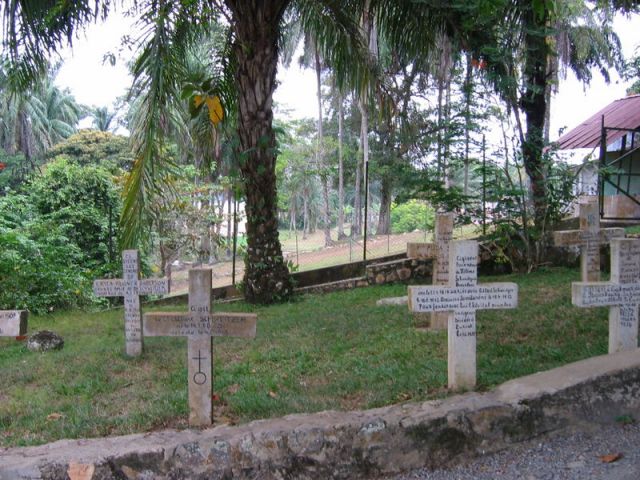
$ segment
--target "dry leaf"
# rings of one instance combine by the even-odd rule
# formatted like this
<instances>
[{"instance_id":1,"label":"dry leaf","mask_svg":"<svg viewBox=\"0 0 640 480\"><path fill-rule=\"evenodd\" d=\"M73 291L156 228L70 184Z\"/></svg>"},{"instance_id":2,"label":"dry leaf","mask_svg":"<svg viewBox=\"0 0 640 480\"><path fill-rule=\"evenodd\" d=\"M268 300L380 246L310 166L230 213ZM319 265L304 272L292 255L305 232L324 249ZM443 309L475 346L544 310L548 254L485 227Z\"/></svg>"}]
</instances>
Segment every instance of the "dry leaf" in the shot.
<instances>
[{"instance_id":1,"label":"dry leaf","mask_svg":"<svg viewBox=\"0 0 640 480\"><path fill-rule=\"evenodd\" d=\"M277 398L278 396L278 394L277 393L273 391L269 391L268 394L269 397L273 398Z\"/></svg>"},{"instance_id":2,"label":"dry leaf","mask_svg":"<svg viewBox=\"0 0 640 480\"><path fill-rule=\"evenodd\" d=\"M230 395L233 395L237 393L240 389L240 385L236 383L237 384L233 384L228 387L227 390Z\"/></svg>"},{"instance_id":3,"label":"dry leaf","mask_svg":"<svg viewBox=\"0 0 640 480\"><path fill-rule=\"evenodd\" d=\"M56 421L62 419L60 418L64 418L64 415L60 413L50 413L46 418L47 421Z\"/></svg>"},{"instance_id":4,"label":"dry leaf","mask_svg":"<svg viewBox=\"0 0 640 480\"><path fill-rule=\"evenodd\" d=\"M73 462L70 462L67 473L68 477L72 480L91 480L93 476L96 467L92 464L81 464Z\"/></svg>"},{"instance_id":5,"label":"dry leaf","mask_svg":"<svg viewBox=\"0 0 640 480\"><path fill-rule=\"evenodd\" d=\"M613 453L615 454L611 454L599 456L599 459L604 463L612 463L622 458L624 456L620 453Z\"/></svg>"}]
</instances>

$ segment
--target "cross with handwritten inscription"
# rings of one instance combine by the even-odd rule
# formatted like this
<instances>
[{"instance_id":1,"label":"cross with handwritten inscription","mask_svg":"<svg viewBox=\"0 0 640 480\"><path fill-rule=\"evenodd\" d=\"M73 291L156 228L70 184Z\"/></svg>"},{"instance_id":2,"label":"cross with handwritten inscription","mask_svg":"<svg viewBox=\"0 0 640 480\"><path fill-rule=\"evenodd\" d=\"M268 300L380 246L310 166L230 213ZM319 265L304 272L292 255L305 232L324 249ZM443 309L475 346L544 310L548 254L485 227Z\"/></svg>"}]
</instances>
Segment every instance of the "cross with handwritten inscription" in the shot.
<instances>
[{"instance_id":1,"label":"cross with handwritten inscription","mask_svg":"<svg viewBox=\"0 0 640 480\"><path fill-rule=\"evenodd\" d=\"M482 285L477 285L478 241L453 241L449 248L449 267L450 277L448 286L409 286L409 309L413 312L448 312L448 384L450 389L473 388L476 384L476 311L482 309L504 309L517 307L518 287L513 283L494 283Z\"/></svg>"},{"instance_id":2,"label":"cross with handwritten inscription","mask_svg":"<svg viewBox=\"0 0 640 480\"><path fill-rule=\"evenodd\" d=\"M125 334L126 354L130 356L140 356L143 350L143 341L141 324L140 295L160 295L170 293L169 278L156 278L140 279L140 268L137 250L125 250L122 255L123 259L123 279L102 279L94 281L93 288L95 296L112 297L124 297Z\"/></svg>"}]
</instances>

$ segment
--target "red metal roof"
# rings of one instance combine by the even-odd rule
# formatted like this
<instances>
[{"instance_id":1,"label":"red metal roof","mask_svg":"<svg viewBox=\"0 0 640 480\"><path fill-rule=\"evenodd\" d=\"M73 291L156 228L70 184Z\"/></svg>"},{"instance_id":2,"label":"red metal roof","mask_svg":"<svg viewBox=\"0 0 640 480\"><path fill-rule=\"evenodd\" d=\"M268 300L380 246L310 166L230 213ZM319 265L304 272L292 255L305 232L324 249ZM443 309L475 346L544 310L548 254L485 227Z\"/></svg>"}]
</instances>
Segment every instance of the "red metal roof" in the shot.
<instances>
[{"instance_id":1,"label":"red metal roof","mask_svg":"<svg viewBox=\"0 0 640 480\"><path fill-rule=\"evenodd\" d=\"M632 95L615 101L610 104L580 124L580 125L563 135L555 142L560 150L567 150L579 148L593 148L600 144L602 115L604 115L604 123L605 127L612 127L634 129L640 127L640 95ZM613 131L609 130L607 133L607 146L623 136L627 132L621 131Z\"/></svg>"}]
</instances>

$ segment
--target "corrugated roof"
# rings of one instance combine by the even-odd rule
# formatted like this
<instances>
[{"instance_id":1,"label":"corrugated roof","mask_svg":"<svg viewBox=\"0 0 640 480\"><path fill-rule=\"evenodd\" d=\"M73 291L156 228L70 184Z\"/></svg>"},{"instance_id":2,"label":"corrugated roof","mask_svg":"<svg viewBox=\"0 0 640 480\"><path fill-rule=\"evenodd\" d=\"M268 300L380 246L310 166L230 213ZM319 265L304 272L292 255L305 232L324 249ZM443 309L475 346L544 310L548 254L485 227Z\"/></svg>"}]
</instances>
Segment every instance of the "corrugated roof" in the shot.
<instances>
[{"instance_id":1,"label":"corrugated roof","mask_svg":"<svg viewBox=\"0 0 640 480\"><path fill-rule=\"evenodd\" d=\"M563 135L555 142L560 150L567 150L579 148L593 148L600 144L602 115L604 115L604 121L605 127L612 127L634 129L640 127L640 95L632 95L615 101L610 104L580 124L580 125ZM609 145L624 136L625 132L621 131L607 131L607 144Z\"/></svg>"}]
</instances>

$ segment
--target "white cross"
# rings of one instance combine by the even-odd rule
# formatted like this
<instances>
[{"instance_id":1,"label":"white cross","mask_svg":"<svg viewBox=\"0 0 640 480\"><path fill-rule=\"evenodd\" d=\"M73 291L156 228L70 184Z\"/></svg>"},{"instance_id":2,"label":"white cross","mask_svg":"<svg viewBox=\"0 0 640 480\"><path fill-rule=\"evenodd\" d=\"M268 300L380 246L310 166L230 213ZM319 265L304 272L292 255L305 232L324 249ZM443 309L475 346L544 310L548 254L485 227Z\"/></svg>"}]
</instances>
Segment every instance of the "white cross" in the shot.
<instances>
[{"instance_id":1,"label":"white cross","mask_svg":"<svg viewBox=\"0 0 640 480\"><path fill-rule=\"evenodd\" d=\"M579 205L580 230L560 231L554 232L553 236L555 245L562 246L580 246L581 250L581 279L583 282L600 280L600 245L609 243L614 238L621 238L625 236L625 232L623 228L610 228L600 229L598 206L596 202L591 201Z\"/></svg>"},{"instance_id":2,"label":"white cross","mask_svg":"<svg viewBox=\"0 0 640 480\"><path fill-rule=\"evenodd\" d=\"M407 258L434 259L433 268L432 285L447 285L449 281L449 246L453 236L454 213L436 213L435 226L434 243L407 243ZM431 312L430 329L446 329L448 316L447 312Z\"/></svg>"},{"instance_id":3,"label":"white cross","mask_svg":"<svg viewBox=\"0 0 640 480\"><path fill-rule=\"evenodd\" d=\"M170 287L168 278L158 278L140 279L140 270L138 254L138 250L125 250L122 255L123 259L123 279L106 279L94 280L93 287L95 296L112 297L124 297L125 331L126 354L130 356L139 356L143 350L143 344L140 305L140 295L160 295L169 293Z\"/></svg>"},{"instance_id":4,"label":"white cross","mask_svg":"<svg viewBox=\"0 0 640 480\"><path fill-rule=\"evenodd\" d=\"M212 388L213 384L212 371L212 337L226 336L252 338L256 335L257 315L244 313L211 313L211 302L212 270L208 269L191 269L189 273L189 313L146 313L143 318L144 336L180 336L188 338L188 386L190 411L188 424L196 426L206 426L212 424Z\"/></svg>"},{"instance_id":5,"label":"white cross","mask_svg":"<svg viewBox=\"0 0 640 480\"><path fill-rule=\"evenodd\" d=\"M611 244L611 282L572 282L572 304L581 307L609 306L609 353L613 353L638 348L638 310L640 302L640 239L612 239Z\"/></svg>"},{"instance_id":6,"label":"white cross","mask_svg":"<svg viewBox=\"0 0 640 480\"><path fill-rule=\"evenodd\" d=\"M449 255L449 266L450 278L448 286L421 286L409 287L409 307L412 312L420 312L439 311L448 312L448 384L451 389L472 388L476 385L476 310L485 309L502 309L517 307L518 287L513 283L495 283L484 285L477 285L478 245L476 241L455 241L450 244Z\"/></svg>"}]
</instances>

